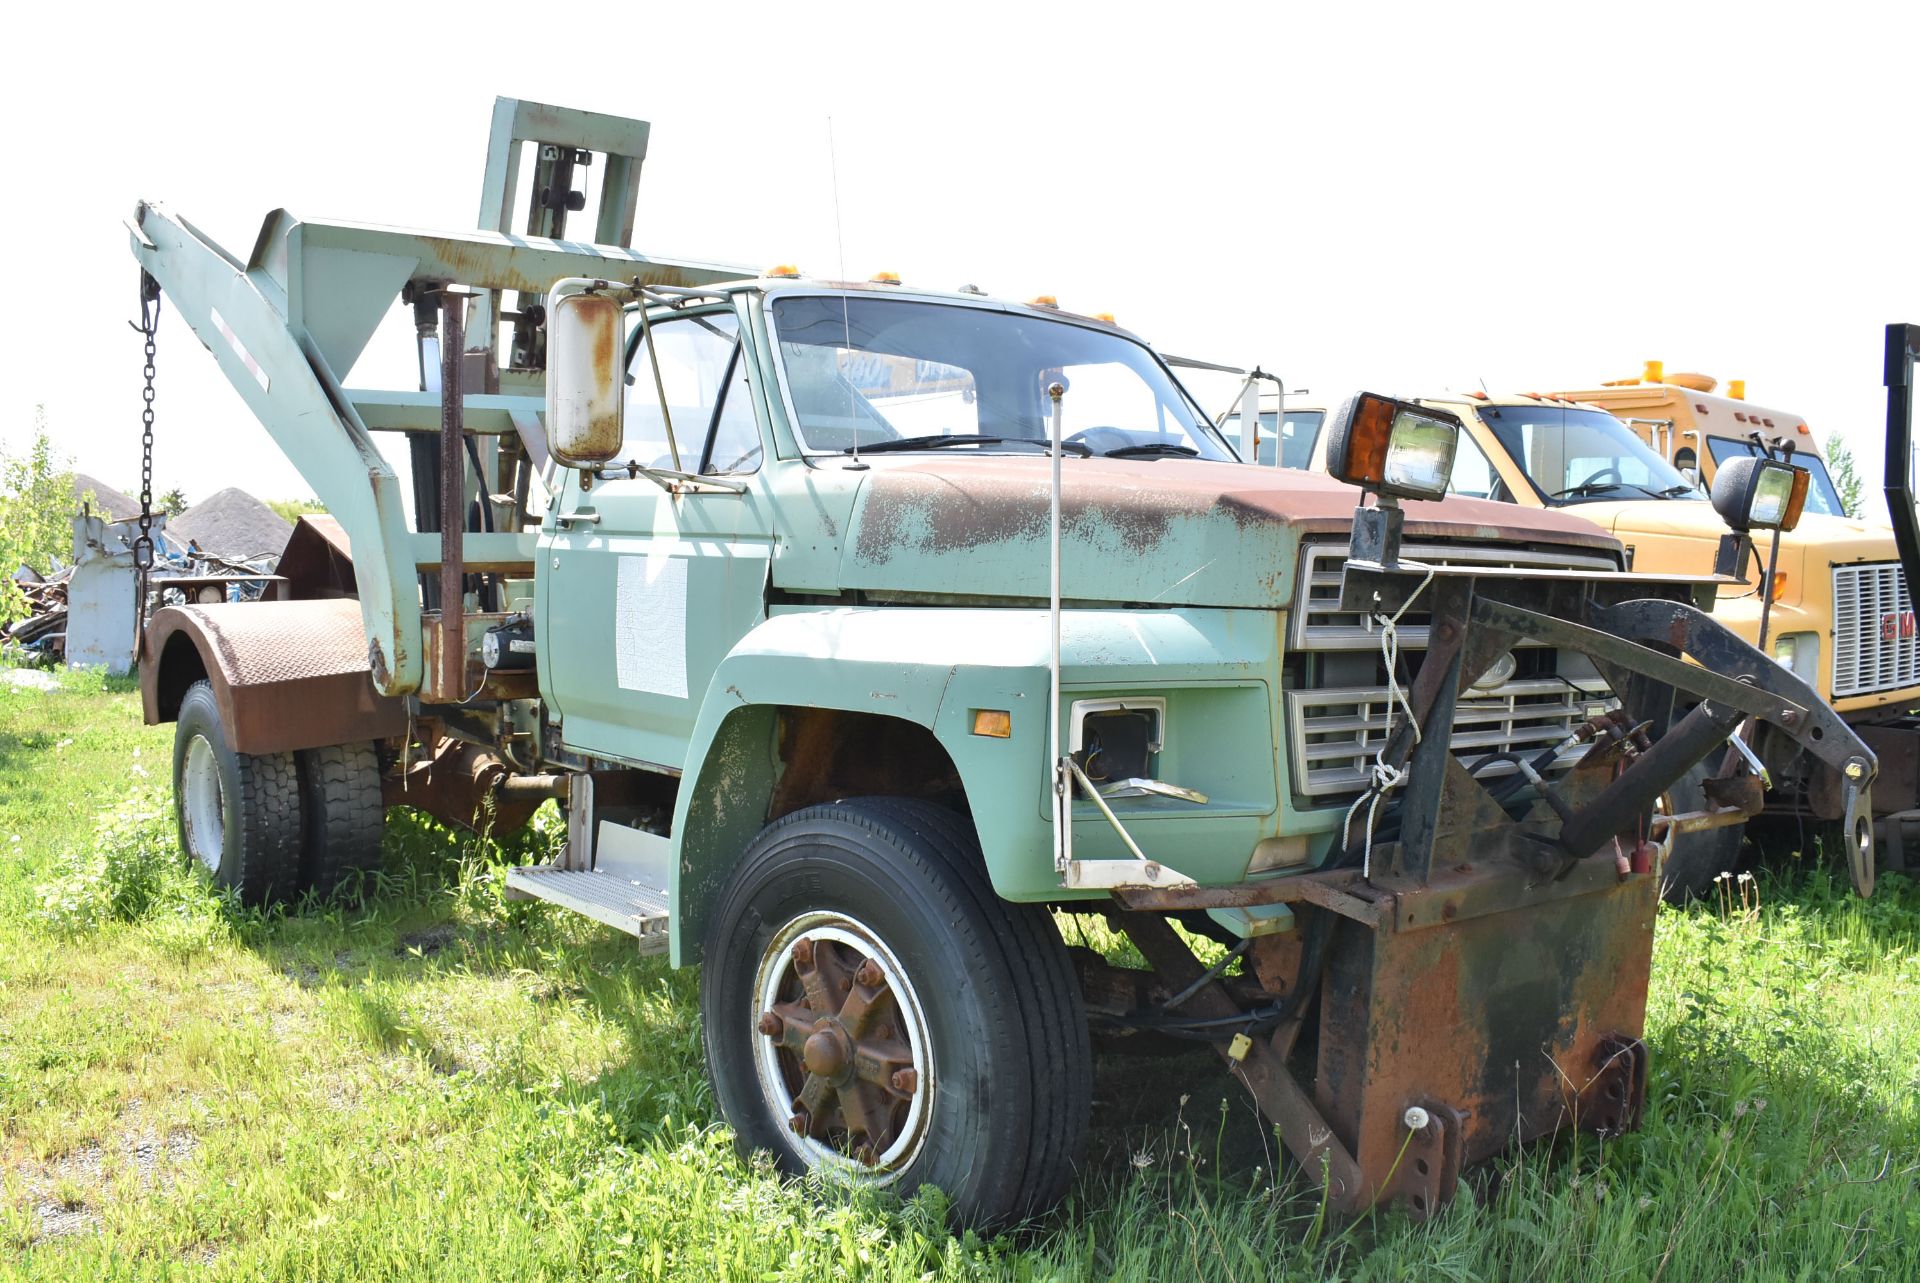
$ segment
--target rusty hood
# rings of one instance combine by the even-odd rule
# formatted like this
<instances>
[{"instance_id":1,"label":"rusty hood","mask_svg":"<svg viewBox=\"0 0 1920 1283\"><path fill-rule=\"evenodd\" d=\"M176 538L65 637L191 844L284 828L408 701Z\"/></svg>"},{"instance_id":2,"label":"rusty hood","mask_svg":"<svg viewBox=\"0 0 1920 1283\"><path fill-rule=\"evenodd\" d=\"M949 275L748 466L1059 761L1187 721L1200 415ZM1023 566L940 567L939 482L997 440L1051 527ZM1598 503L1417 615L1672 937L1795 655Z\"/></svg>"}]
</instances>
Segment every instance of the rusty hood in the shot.
<instances>
[{"instance_id":1,"label":"rusty hood","mask_svg":"<svg viewBox=\"0 0 1920 1283\"><path fill-rule=\"evenodd\" d=\"M1361 492L1322 474L1195 460L1067 459L1063 463L1063 595L1071 600L1271 608L1290 601L1303 538L1345 539ZM1048 594L1049 459L1043 456L872 458L871 469L855 497L841 560L841 587L866 591L1041 599ZM1587 520L1563 512L1522 509L1510 504L1451 498L1406 504L1408 539L1498 542L1614 550L1615 538Z\"/></svg>"}]
</instances>

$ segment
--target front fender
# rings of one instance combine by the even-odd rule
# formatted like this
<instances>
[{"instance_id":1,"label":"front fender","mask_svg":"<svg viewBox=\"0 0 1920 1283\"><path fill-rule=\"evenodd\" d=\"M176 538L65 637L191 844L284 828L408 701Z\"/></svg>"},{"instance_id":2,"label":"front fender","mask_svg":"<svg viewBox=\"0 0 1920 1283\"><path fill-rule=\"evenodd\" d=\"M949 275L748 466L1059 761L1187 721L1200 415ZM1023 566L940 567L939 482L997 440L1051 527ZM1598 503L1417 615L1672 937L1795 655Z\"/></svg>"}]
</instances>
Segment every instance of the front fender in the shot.
<instances>
[{"instance_id":1,"label":"front fender","mask_svg":"<svg viewBox=\"0 0 1920 1283\"><path fill-rule=\"evenodd\" d=\"M780 708L830 709L899 718L928 729L953 762L968 797L993 886L1008 899L1046 899L1058 890L1045 802L1049 639L1047 611L1037 609L880 607L804 610L774 615L743 638L716 669L693 730L674 822L677 852L671 884L674 965L696 960L710 905L734 860L765 823L777 771L775 725ZM1181 822L1197 833L1210 823L1225 840L1221 874L1243 874L1252 847L1273 827L1277 743L1272 733L1270 675L1277 673L1279 628L1273 612L1226 610L1067 611L1063 626L1063 699L1097 687L1155 688L1178 684L1245 694L1252 751L1242 759L1249 782L1237 805ZM972 734L974 709L1008 710L1012 735L1003 739ZM1097 836L1101 820L1092 815L1086 831Z\"/></svg>"}]
</instances>

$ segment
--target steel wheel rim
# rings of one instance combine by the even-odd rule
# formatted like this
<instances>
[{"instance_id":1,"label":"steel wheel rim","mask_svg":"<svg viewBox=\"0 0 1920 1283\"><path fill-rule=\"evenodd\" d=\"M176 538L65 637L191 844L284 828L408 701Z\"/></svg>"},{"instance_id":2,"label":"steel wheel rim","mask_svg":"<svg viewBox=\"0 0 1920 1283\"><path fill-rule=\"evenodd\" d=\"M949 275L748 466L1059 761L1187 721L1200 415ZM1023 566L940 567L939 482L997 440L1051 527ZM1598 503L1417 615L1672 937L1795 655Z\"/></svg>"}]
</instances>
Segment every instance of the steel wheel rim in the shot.
<instances>
[{"instance_id":1,"label":"steel wheel rim","mask_svg":"<svg viewBox=\"0 0 1920 1283\"><path fill-rule=\"evenodd\" d=\"M756 1072L763 1099L790 1149L810 1167L876 1185L892 1184L920 1152L928 1133L935 1080L933 1055L924 1006L898 957L872 928L844 914L811 911L792 920L774 934L763 953L754 984L755 1006L747 1017L756 1045ZM879 1012L867 1037L849 1037L853 1050L846 1080L833 1090L834 1111L815 1120L805 1104L820 1092L803 1053L809 1018L814 1033L832 1027L838 1015L824 1016L806 1000L808 991L800 957L814 954L816 975L833 971L854 982L836 994L853 1005L856 988L870 994L884 991L889 1002L869 1006ZM877 1120L877 1105L885 1105L884 1144L872 1145L870 1133L831 1125L835 1116L847 1123L841 1090L849 1088L869 1121ZM897 1043L905 1054L886 1058L888 1083L876 1083L866 1076L860 1053ZM862 983L856 974L861 964L872 964L883 983L877 987ZM915 1077L906 1092L893 1085L901 1068ZM778 1033L768 1033L770 1014L781 1022ZM804 1130L793 1124L804 1116L815 1124ZM878 1038L880 1028L891 1029L892 1038ZM850 1033L843 1021L837 1033ZM872 1146L862 1151L861 1136Z\"/></svg>"},{"instance_id":2,"label":"steel wheel rim","mask_svg":"<svg viewBox=\"0 0 1920 1283\"><path fill-rule=\"evenodd\" d=\"M189 744L182 772L180 792L187 847L191 855L210 873L218 873L223 858L224 844L223 795L218 762L212 746L204 735L195 735Z\"/></svg>"}]
</instances>

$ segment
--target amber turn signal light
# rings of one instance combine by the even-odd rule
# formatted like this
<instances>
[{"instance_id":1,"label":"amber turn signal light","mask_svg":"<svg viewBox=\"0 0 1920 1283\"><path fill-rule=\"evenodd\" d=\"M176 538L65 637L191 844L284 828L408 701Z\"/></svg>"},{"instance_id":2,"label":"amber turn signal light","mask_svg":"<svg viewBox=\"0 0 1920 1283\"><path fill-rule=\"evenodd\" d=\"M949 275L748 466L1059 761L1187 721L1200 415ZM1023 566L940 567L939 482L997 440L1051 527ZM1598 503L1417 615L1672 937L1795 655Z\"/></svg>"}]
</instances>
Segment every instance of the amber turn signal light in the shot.
<instances>
[{"instance_id":1,"label":"amber turn signal light","mask_svg":"<svg viewBox=\"0 0 1920 1283\"><path fill-rule=\"evenodd\" d=\"M1011 738L1011 725L1010 712L1002 710L974 709L973 714L971 734L996 738Z\"/></svg>"}]
</instances>

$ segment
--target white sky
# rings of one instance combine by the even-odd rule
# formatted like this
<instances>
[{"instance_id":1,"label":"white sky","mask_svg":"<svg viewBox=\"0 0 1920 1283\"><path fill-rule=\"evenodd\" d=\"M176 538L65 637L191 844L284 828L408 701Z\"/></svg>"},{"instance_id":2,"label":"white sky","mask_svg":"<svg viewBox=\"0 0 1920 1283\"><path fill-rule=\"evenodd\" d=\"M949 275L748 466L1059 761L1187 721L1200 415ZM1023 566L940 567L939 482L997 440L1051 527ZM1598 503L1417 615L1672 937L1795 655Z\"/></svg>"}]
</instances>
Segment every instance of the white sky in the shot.
<instances>
[{"instance_id":1,"label":"white sky","mask_svg":"<svg viewBox=\"0 0 1920 1283\"><path fill-rule=\"evenodd\" d=\"M11 174L0 190L0 256L16 302L0 312L0 444L18 450L42 404L57 444L83 470L130 491L137 485L139 339L130 330L137 274L121 224L139 197L162 200L244 258L268 210L455 229L473 227L492 100L502 93L653 121L636 241L644 252L838 273L826 119L835 121L847 272L900 271L907 281L1022 298L1049 291L1071 310L1110 312L1169 352L1279 370L1291 385L1420 394L1453 385L1524 391L1634 375L1645 358L1748 382L1749 397L1845 435L1876 481L1884 407L1879 351L1886 322L1920 320L1916 196L1911 136L1920 15L1912 6L1459 5L713 5L581 4L380 6L39 6L14 11L0 70ZM156 484L197 498L232 483L271 499L312 493L172 313L162 322ZM405 328L379 338L348 384L413 385Z\"/></svg>"}]
</instances>

